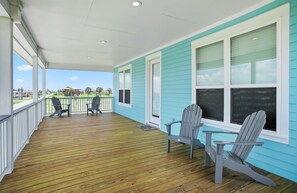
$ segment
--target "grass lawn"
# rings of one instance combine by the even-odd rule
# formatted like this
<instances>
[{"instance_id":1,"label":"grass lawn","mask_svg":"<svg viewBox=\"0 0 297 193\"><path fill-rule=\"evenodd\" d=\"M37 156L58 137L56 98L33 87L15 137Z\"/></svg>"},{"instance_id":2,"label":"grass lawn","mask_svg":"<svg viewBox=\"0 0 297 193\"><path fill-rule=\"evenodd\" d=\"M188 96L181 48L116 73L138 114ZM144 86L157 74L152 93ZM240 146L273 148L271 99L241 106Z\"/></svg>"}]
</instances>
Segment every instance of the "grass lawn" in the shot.
<instances>
[{"instance_id":1,"label":"grass lawn","mask_svg":"<svg viewBox=\"0 0 297 193\"><path fill-rule=\"evenodd\" d=\"M15 99L13 99L13 104L17 104L23 102L23 100Z\"/></svg>"},{"instance_id":2,"label":"grass lawn","mask_svg":"<svg viewBox=\"0 0 297 193\"><path fill-rule=\"evenodd\" d=\"M30 97L23 97L23 99L22 100L18 99L13 99L13 104L16 104L24 102L22 101L33 99Z\"/></svg>"}]
</instances>

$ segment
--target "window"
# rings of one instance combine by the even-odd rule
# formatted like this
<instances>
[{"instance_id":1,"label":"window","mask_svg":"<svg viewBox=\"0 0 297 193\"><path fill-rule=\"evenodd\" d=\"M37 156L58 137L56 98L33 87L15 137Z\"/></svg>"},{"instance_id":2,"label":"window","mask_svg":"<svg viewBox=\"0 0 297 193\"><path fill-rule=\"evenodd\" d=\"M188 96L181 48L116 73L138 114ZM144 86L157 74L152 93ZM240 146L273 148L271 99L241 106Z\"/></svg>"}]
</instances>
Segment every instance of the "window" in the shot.
<instances>
[{"instance_id":1,"label":"window","mask_svg":"<svg viewBox=\"0 0 297 193\"><path fill-rule=\"evenodd\" d=\"M265 129L269 130L276 131L276 96L277 88L276 81L277 83L276 68L276 23L251 31L241 35L237 36L231 38L231 107L231 123L242 124L245 117L253 112L260 110L264 110L267 114Z\"/></svg>"},{"instance_id":2,"label":"window","mask_svg":"<svg viewBox=\"0 0 297 193\"><path fill-rule=\"evenodd\" d=\"M132 74L132 66L130 65L128 65L118 70L118 100L119 104L130 106L131 106L131 92L132 86L131 88Z\"/></svg>"},{"instance_id":3,"label":"window","mask_svg":"<svg viewBox=\"0 0 297 193\"><path fill-rule=\"evenodd\" d=\"M264 110L267 116L264 130L261 135L261 137L281 142L288 143L288 76L289 72L288 61L289 44L288 5L285 5L277 9L266 13L249 20L216 33L192 42L193 66L193 102L196 102L203 109L203 118L205 123L211 126L232 130L237 130L243 122L246 116L258 110Z\"/></svg>"},{"instance_id":4,"label":"window","mask_svg":"<svg viewBox=\"0 0 297 193\"><path fill-rule=\"evenodd\" d=\"M214 120L223 121L223 114L224 108L223 104L224 100L224 91L223 87L224 83L224 59L223 40L212 44L197 48L196 51L196 84L197 88L196 93L197 98L196 102L203 110L203 118L206 118Z\"/></svg>"}]
</instances>

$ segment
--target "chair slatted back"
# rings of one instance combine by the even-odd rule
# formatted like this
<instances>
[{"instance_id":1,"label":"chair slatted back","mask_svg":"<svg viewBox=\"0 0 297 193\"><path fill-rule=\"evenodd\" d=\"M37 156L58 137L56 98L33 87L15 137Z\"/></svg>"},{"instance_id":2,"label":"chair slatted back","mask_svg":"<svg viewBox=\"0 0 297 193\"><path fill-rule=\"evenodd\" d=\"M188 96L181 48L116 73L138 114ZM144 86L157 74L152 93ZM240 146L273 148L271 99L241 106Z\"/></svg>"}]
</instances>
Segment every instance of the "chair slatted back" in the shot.
<instances>
[{"instance_id":1,"label":"chair slatted back","mask_svg":"<svg viewBox=\"0 0 297 193\"><path fill-rule=\"evenodd\" d=\"M97 96L93 98L92 101L92 109L96 109L95 110L99 109L100 103L100 98L101 97Z\"/></svg>"},{"instance_id":2,"label":"chair slatted back","mask_svg":"<svg viewBox=\"0 0 297 193\"><path fill-rule=\"evenodd\" d=\"M191 137L192 128L199 125L201 121L202 114L202 110L197 104L194 104L190 105L186 108L185 108L183 112L181 125L180 132L180 136L187 137ZM196 132L194 134L194 138L197 139L198 134L198 130L196 130Z\"/></svg>"},{"instance_id":3,"label":"chair slatted back","mask_svg":"<svg viewBox=\"0 0 297 193\"><path fill-rule=\"evenodd\" d=\"M62 110L61 104L59 99L55 97L52 97L52 102L54 106L55 110L55 111Z\"/></svg>"},{"instance_id":4,"label":"chair slatted back","mask_svg":"<svg viewBox=\"0 0 297 193\"><path fill-rule=\"evenodd\" d=\"M262 111L255 112L245 118L245 119L240 130L235 142L252 142L250 143L256 142L265 124L266 120L266 116L265 112L261 110ZM245 161L251 151L253 147L253 146L234 145L231 151L231 153L232 153L238 156L243 161Z\"/></svg>"}]
</instances>

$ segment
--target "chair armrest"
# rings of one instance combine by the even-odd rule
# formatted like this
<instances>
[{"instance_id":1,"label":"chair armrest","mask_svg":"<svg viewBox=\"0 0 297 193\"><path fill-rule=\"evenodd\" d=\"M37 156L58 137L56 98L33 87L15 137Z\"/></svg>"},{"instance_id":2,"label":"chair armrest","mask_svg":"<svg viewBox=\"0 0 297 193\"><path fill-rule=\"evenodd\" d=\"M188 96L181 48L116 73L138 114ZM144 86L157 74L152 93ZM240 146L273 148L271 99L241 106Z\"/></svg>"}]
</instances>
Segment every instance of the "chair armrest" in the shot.
<instances>
[{"instance_id":1,"label":"chair armrest","mask_svg":"<svg viewBox=\"0 0 297 193\"><path fill-rule=\"evenodd\" d=\"M164 125L166 126L170 126L177 123L181 123L181 121L173 121Z\"/></svg>"},{"instance_id":2,"label":"chair armrest","mask_svg":"<svg viewBox=\"0 0 297 193\"><path fill-rule=\"evenodd\" d=\"M237 135L240 133L236 132L232 132L218 131L202 131L203 133L210 134L237 134Z\"/></svg>"},{"instance_id":3,"label":"chair armrest","mask_svg":"<svg viewBox=\"0 0 297 193\"><path fill-rule=\"evenodd\" d=\"M181 121L174 121L174 118L173 121L169 123L165 124L168 135L169 137L171 134L171 125L178 123L181 123Z\"/></svg>"},{"instance_id":4,"label":"chair armrest","mask_svg":"<svg viewBox=\"0 0 297 193\"><path fill-rule=\"evenodd\" d=\"M221 145L239 145L254 146L261 146L265 143L261 142L236 142L220 141L214 141L214 144Z\"/></svg>"}]
</instances>

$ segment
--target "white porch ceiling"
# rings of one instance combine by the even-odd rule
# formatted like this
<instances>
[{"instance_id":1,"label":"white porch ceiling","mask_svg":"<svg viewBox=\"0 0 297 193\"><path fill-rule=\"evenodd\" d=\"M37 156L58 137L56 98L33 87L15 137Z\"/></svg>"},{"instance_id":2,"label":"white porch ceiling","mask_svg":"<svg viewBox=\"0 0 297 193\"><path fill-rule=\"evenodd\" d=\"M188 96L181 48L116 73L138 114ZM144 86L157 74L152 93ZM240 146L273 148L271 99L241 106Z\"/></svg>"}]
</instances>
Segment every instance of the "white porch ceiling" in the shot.
<instances>
[{"instance_id":1,"label":"white porch ceiling","mask_svg":"<svg viewBox=\"0 0 297 193\"><path fill-rule=\"evenodd\" d=\"M48 68L106 71L112 71L114 66L125 63L133 58L140 56L148 52L215 23L249 8L261 4L267 3L269 1L249 0L151 0L142 0L143 6L136 8L131 5L132 0L22 0L23 6L22 15L37 44L42 48L42 53L45 59L48 63ZM101 44L99 40L106 40L108 44Z\"/></svg>"}]
</instances>

